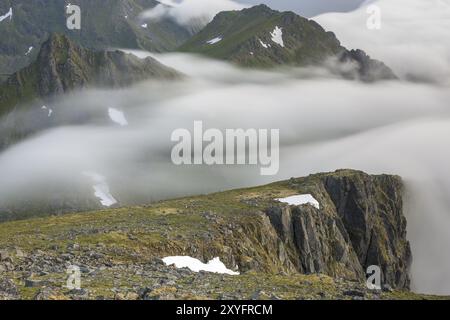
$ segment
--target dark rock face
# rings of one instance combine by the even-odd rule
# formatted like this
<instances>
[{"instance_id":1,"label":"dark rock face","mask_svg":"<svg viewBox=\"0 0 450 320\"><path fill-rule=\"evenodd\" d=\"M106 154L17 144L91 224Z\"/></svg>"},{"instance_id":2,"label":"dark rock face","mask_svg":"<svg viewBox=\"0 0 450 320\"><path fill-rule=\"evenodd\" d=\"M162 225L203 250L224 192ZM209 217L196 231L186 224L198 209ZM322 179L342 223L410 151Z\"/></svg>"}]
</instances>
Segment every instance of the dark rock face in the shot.
<instances>
[{"instance_id":1,"label":"dark rock face","mask_svg":"<svg viewBox=\"0 0 450 320\"><path fill-rule=\"evenodd\" d=\"M411 262L411 252L409 244L406 239L406 219L403 214L403 184L399 177L385 175L379 176L372 176L362 175L357 177L335 176L327 177L324 185L336 207L337 212L349 234L353 247L357 253L361 265L365 268L371 265L378 265L382 268L385 282L398 287L409 287L408 269Z\"/></svg>"},{"instance_id":2,"label":"dark rock face","mask_svg":"<svg viewBox=\"0 0 450 320\"><path fill-rule=\"evenodd\" d=\"M411 261L411 251L406 236L406 220L403 214L402 192L403 188L401 178L394 176L371 176L360 172L350 171L339 171L335 173L309 177L308 184L313 180L313 192L321 204L321 210L309 205L295 206L278 206L269 208L266 212L278 236L285 246L285 251L290 252L289 258L298 271L305 273L323 273L333 276L343 276L358 280L364 280L367 268L372 265L378 265L382 271L382 282L396 288L404 289L410 286L409 269ZM301 183L307 180L297 180Z\"/></svg>"},{"instance_id":3,"label":"dark rock face","mask_svg":"<svg viewBox=\"0 0 450 320\"><path fill-rule=\"evenodd\" d=\"M359 76L362 81L371 82L376 81L382 79L397 79L397 77L392 70L388 67L382 62L377 60L371 59L363 50L356 50L344 51L340 56L340 61L346 63L356 63L357 67L357 72ZM352 77L352 74L348 74L347 77Z\"/></svg>"}]
</instances>

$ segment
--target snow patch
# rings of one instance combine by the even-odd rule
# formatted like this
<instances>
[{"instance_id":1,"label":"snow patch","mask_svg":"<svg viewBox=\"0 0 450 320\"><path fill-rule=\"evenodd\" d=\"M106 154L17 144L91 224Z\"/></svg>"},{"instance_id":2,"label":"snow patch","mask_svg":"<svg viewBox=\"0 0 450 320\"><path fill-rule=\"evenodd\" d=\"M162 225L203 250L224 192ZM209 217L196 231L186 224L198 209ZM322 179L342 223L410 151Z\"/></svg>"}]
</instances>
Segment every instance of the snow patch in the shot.
<instances>
[{"instance_id":1,"label":"snow patch","mask_svg":"<svg viewBox=\"0 0 450 320\"><path fill-rule=\"evenodd\" d=\"M209 44L212 45L217 43L221 41L222 41L222 37L218 36L220 37L217 37L206 42Z\"/></svg>"},{"instance_id":2,"label":"snow patch","mask_svg":"<svg viewBox=\"0 0 450 320\"><path fill-rule=\"evenodd\" d=\"M142 28L146 28L149 26L147 25L149 24L145 23L141 25Z\"/></svg>"},{"instance_id":3,"label":"snow patch","mask_svg":"<svg viewBox=\"0 0 450 320\"><path fill-rule=\"evenodd\" d=\"M278 44L283 47L285 47L283 39L283 32L281 27L276 26L273 32L271 33L272 39L273 42Z\"/></svg>"},{"instance_id":4,"label":"snow patch","mask_svg":"<svg viewBox=\"0 0 450 320\"><path fill-rule=\"evenodd\" d=\"M260 44L266 49L267 49L271 46L270 45L265 43L260 39L259 40Z\"/></svg>"},{"instance_id":5,"label":"snow patch","mask_svg":"<svg viewBox=\"0 0 450 320\"><path fill-rule=\"evenodd\" d=\"M196 272L203 271L215 273L234 275L239 275L239 272L235 272L231 270L226 268L226 266L222 263L218 257L213 259L206 264L197 259L187 256L170 256L161 260L167 265L175 265L176 268L189 268L191 271Z\"/></svg>"},{"instance_id":6,"label":"snow patch","mask_svg":"<svg viewBox=\"0 0 450 320\"><path fill-rule=\"evenodd\" d=\"M13 10L11 6L9 10L5 15L0 16L0 22L4 21L5 19L10 18L10 22L12 20L13 14Z\"/></svg>"},{"instance_id":7,"label":"snow patch","mask_svg":"<svg viewBox=\"0 0 450 320\"><path fill-rule=\"evenodd\" d=\"M123 112L118 110L114 108L109 108L108 111L109 116L112 121L120 125L121 126L127 126L128 124L128 122Z\"/></svg>"},{"instance_id":8,"label":"snow patch","mask_svg":"<svg viewBox=\"0 0 450 320\"><path fill-rule=\"evenodd\" d=\"M28 50L25 54L25 56L29 55L34 48L32 45L31 48L30 46Z\"/></svg>"},{"instance_id":9,"label":"snow patch","mask_svg":"<svg viewBox=\"0 0 450 320\"><path fill-rule=\"evenodd\" d=\"M85 172L82 174L92 179L94 183L93 187L95 196L100 199L101 204L106 207L109 207L117 203L117 200L111 195L110 190L105 177L97 173L93 172Z\"/></svg>"},{"instance_id":10,"label":"snow patch","mask_svg":"<svg viewBox=\"0 0 450 320\"><path fill-rule=\"evenodd\" d=\"M318 201L310 194L305 194L301 195L291 196L290 197L275 199L276 200L280 202L286 203L290 205L296 205L296 206L300 205L309 204L313 206L318 209L320 209L320 205Z\"/></svg>"},{"instance_id":11,"label":"snow patch","mask_svg":"<svg viewBox=\"0 0 450 320\"><path fill-rule=\"evenodd\" d=\"M48 117L51 117L52 113L53 115L53 110L44 105L44 106L41 107L42 110L47 110L48 112Z\"/></svg>"}]
</instances>

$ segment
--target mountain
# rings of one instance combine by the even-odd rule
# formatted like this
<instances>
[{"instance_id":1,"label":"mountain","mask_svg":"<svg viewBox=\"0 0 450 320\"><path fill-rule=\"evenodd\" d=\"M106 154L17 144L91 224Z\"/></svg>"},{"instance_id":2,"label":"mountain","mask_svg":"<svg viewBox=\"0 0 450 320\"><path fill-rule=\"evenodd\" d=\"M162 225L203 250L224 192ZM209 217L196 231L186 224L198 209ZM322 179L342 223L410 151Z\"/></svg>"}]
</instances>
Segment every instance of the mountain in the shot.
<instances>
[{"instance_id":1,"label":"mountain","mask_svg":"<svg viewBox=\"0 0 450 320\"><path fill-rule=\"evenodd\" d=\"M0 115L7 113L17 106L21 105L36 99L41 100L78 89L89 87L122 87L134 82L152 78L161 79L173 79L179 74L175 71L164 66L152 58L140 59L133 55L118 51L96 51L78 46L65 35L54 34L43 44L35 61L30 65L10 76L6 82L0 85Z\"/></svg>"},{"instance_id":2,"label":"mountain","mask_svg":"<svg viewBox=\"0 0 450 320\"><path fill-rule=\"evenodd\" d=\"M372 176L359 171L341 170L336 172L318 174L248 189L234 190L215 194L164 201L141 207L122 208L20 221L0 223L0 294L4 298L41 299L176 299L409 299L436 298L413 294L408 291L411 254L406 235L406 220L403 213L403 185L400 177L387 175ZM217 257L226 267L241 275L226 275L196 272L167 266L160 260L169 256L189 256L205 263ZM381 268L383 290L370 290L365 286L366 268L374 264ZM82 273L82 290L70 290L63 287L67 280L66 271L68 265L77 265ZM286 197L307 195L315 201L286 204Z\"/></svg>"},{"instance_id":3,"label":"mountain","mask_svg":"<svg viewBox=\"0 0 450 320\"><path fill-rule=\"evenodd\" d=\"M143 49L158 52L171 50L179 46L192 35L191 31L178 25L174 21L166 19L152 22L142 21L139 16L144 10L155 7L160 2L153 0L108 0L106 6L104 0L32 0L1 0L0 5L0 16L11 12L11 16L0 21L0 32L2 36L0 47L0 74L11 74L24 67L36 58L40 46L50 33L63 33L83 46L96 49L123 48ZM70 3L81 7L81 30L69 30L66 26L66 6Z\"/></svg>"},{"instance_id":4,"label":"mountain","mask_svg":"<svg viewBox=\"0 0 450 320\"><path fill-rule=\"evenodd\" d=\"M395 75L388 67L381 62L372 59L360 50L348 50L342 46L336 36L331 32L327 32L316 22L302 17L292 12L281 12L275 11L264 5L260 5L240 11L221 12L200 32L180 47L178 51L203 54L213 58L231 61L245 67L271 67L287 65L294 66L323 65L328 59L333 58L341 63L353 64L361 80L369 81L380 79L394 79ZM346 72L345 76L352 76Z\"/></svg>"}]
</instances>

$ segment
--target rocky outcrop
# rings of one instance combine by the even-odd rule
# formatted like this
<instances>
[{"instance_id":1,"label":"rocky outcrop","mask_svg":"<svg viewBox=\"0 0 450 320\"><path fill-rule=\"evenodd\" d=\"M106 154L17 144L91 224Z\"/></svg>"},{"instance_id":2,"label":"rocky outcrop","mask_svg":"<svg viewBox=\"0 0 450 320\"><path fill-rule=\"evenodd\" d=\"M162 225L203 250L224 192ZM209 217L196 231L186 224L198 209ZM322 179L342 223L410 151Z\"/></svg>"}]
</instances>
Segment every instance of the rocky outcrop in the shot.
<instances>
[{"instance_id":1,"label":"rocky outcrop","mask_svg":"<svg viewBox=\"0 0 450 320\"><path fill-rule=\"evenodd\" d=\"M287 251L294 252L289 259L301 273L323 273L333 276L345 276L361 280L365 278L367 268L372 265L380 266L382 273L382 282L396 288L410 288L409 269L411 261L411 251L406 236L406 220L403 214L402 190L403 186L400 177L386 175L372 176L357 171L339 171L332 174L315 175L305 179L293 179L290 183L301 191L307 183L309 192L315 195L321 204L321 210L309 205L295 206L278 205L267 209L266 213Z\"/></svg>"},{"instance_id":2,"label":"rocky outcrop","mask_svg":"<svg viewBox=\"0 0 450 320\"><path fill-rule=\"evenodd\" d=\"M359 50L347 50L341 53L339 57L340 62L354 64L356 67L356 69L350 69L359 75L360 79L367 82L371 82L376 81L382 79L397 79L397 77L392 70L388 67L382 62L377 60L371 59L364 51L357 49ZM346 74L341 70L344 76L351 78L355 76L351 72Z\"/></svg>"}]
</instances>

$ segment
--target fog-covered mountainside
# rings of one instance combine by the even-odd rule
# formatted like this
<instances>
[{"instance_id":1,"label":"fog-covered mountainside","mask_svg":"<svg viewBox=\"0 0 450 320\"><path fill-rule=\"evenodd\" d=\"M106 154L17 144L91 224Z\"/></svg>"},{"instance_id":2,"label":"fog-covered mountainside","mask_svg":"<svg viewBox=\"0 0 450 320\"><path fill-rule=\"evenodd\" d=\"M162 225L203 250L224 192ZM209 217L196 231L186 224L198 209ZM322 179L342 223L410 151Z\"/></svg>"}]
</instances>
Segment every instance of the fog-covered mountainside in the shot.
<instances>
[{"instance_id":1,"label":"fog-covered mountainside","mask_svg":"<svg viewBox=\"0 0 450 320\"><path fill-rule=\"evenodd\" d=\"M36 99L41 100L77 89L92 87L122 87L143 80L152 78L159 79L172 79L177 76L177 72L164 66L152 58L140 59L133 55L118 51L97 51L78 46L65 35L52 34L48 40L44 43L36 59L32 64L10 76L6 82L0 85L0 115L4 114L22 104Z\"/></svg>"},{"instance_id":2,"label":"fog-covered mountainside","mask_svg":"<svg viewBox=\"0 0 450 320\"><path fill-rule=\"evenodd\" d=\"M321 26L314 21L302 17L292 12L278 12L264 5L260 5L240 11L231 11L219 13L210 24L180 47L179 51L204 54L211 57L231 61L245 67L303 66L343 63L349 65L340 71L350 77L354 69L361 80L370 81L381 79L394 79L395 75L384 63L372 59L361 50L348 50L341 45L334 33L325 31Z\"/></svg>"},{"instance_id":3,"label":"fog-covered mountainside","mask_svg":"<svg viewBox=\"0 0 450 320\"><path fill-rule=\"evenodd\" d=\"M138 17L144 10L155 7L159 2L152 0L68 0L1 0L0 5L0 16L7 14L11 9L11 16L0 22L1 41L0 46L0 74L10 74L29 64L38 54L40 45L47 39L50 33L62 33L84 46L97 49L114 48L137 48L158 52L171 50L180 45L191 36L191 32L169 19L163 19L156 21L143 21ZM69 3L81 6L81 30L69 30L66 26L66 7Z\"/></svg>"},{"instance_id":4,"label":"fog-covered mountainside","mask_svg":"<svg viewBox=\"0 0 450 320\"><path fill-rule=\"evenodd\" d=\"M403 186L400 177L386 175L372 176L356 171L342 170L333 173L319 174L258 187L160 202L143 207L124 208L0 224L0 269L4 275L0 284L0 297L32 299L181 299L398 299L433 298L409 293L409 269L411 255L406 235L406 222L403 212ZM162 259L171 256L188 256L207 262L218 258L228 269L227 274L197 272L165 265ZM79 266L82 273L82 290L70 290L64 287L67 263ZM382 290L371 290L365 284L365 270L372 263L382 268ZM285 204L287 196L310 194L316 201Z\"/></svg>"}]
</instances>

